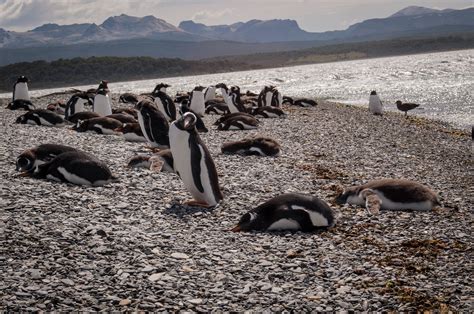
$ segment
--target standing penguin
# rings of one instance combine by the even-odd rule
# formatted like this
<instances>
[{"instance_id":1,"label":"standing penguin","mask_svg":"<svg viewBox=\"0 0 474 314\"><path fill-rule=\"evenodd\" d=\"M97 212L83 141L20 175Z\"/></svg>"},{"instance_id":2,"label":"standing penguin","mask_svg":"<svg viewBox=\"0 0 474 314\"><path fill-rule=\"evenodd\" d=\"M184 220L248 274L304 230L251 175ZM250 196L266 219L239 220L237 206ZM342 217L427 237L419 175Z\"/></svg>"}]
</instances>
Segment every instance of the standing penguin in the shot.
<instances>
[{"instance_id":1,"label":"standing penguin","mask_svg":"<svg viewBox=\"0 0 474 314\"><path fill-rule=\"evenodd\" d=\"M172 121L176 120L176 107L174 102L173 101L165 92L159 90L155 92L153 92L154 102L155 104L161 112L165 115L168 120L168 121Z\"/></svg>"},{"instance_id":2,"label":"standing penguin","mask_svg":"<svg viewBox=\"0 0 474 314\"><path fill-rule=\"evenodd\" d=\"M208 87L207 87L205 91L204 96L206 102L210 100L214 100L216 97L216 87L212 85Z\"/></svg>"},{"instance_id":3,"label":"standing penguin","mask_svg":"<svg viewBox=\"0 0 474 314\"><path fill-rule=\"evenodd\" d=\"M377 115L382 115L383 113L383 106L382 102L376 92L377 91L372 91L369 98L369 110L372 114Z\"/></svg>"},{"instance_id":4,"label":"standing penguin","mask_svg":"<svg viewBox=\"0 0 474 314\"><path fill-rule=\"evenodd\" d=\"M70 98L66 105L65 114L65 118L66 120L71 116L76 113L85 111L84 105L92 105L92 102L86 93L77 93Z\"/></svg>"},{"instance_id":5,"label":"standing penguin","mask_svg":"<svg viewBox=\"0 0 474 314\"><path fill-rule=\"evenodd\" d=\"M164 83L160 83L158 84L157 84L152 92L152 94L156 93L156 92L160 91L164 93L168 92L167 91L167 88L170 87L171 87L171 85Z\"/></svg>"},{"instance_id":6,"label":"standing penguin","mask_svg":"<svg viewBox=\"0 0 474 314\"><path fill-rule=\"evenodd\" d=\"M223 199L223 195L219 186L218 177L215 165L210 153L200 137L195 127L196 117L193 113L187 112L182 117L171 124L169 132L170 142L170 147L174 160L174 167L187 189L192 195L195 200L188 202L188 205L195 206L210 207L214 207Z\"/></svg>"},{"instance_id":7,"label":"standing penguin","mask_svg":"<svg viewBox=\"0 0 474 314\"><path fill-rule=\"evenodd\" d=\"M12 101L19 100L26 100L30 101L30 98L28 89L28 85L27 83L29 82L28 78L24 76L20 76L17 80L13 87L13 96Z\"/></svg>"},{"instance_id":8,"label":"standing penguin","mask_svg":"<svg viewBox=\"0 0 474 314\"><path fill-rule=\"evenodd\" d=\"M264 86L259 95L257 101L259 107L266 106L270 106L272 102L273 92L274 86L270 86L272 85L268 86Z\"/></svg>"},{"instance_id":9,"label":"standing penguin","mask_svg":"<svg viewBox=\"0 0 474 314\"><path fill-rule=\"evenodd\" d=\"M202 86L196 86L192 92L191 92L189 108L196 114L202 117L204 116L205 112L205 103L204 92L203 94L204 87Z\"/></svg>"},{"instance_id":10,"label":"standing penguin","mask_svg":"<svg viewBox=\"0 0 474 314\"><path fill-rule=\"evenodd\" d=\"M112 111L109 97L108 93L108 89L99 89L94 99L93 107L93 111L98 113L102 115L103 116L107 116L112 114Z\"/></svg>"},{"instance_id":11,"label":"standing penguin","mask_svg":"<svg viewBox=\"0 0 474 314\"><path fill-rule=\"evenodd\" d=\"M142 100L135 107L138 111L138 120L144 136L147 140L152 148L164 149L169 148L170 143L168 134L169 128L169 123L164 114L160 112L152 102L148 100Z\"/></svg>"}]
</instances>

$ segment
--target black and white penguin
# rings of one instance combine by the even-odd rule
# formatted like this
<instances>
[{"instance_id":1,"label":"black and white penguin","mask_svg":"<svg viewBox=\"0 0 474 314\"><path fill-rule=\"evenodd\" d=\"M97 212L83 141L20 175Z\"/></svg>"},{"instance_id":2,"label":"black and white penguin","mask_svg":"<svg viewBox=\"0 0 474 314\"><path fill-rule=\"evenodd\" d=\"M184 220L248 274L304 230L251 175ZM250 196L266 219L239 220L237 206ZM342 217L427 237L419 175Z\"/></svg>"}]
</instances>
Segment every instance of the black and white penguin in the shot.
<instances>
[{"instance_id":1,"label":"black and white penguin","mask_svg":"<svg viewBox=\"0 0 474 314\"><path fill-rule=\"evenodd\" d=\"M206 106L205 113L207 114L211 114L224 115L230 113L229 108L225 103L215 102L206 102Z\"/></svg>"},{"instance_id":2,"label":"black and white penguin","mask_svg":"<svg viewBox=\"0 0 474 314\"><path fill-rule=\"evenodd\" d=\"M102 117L96 117L98 118L93 118L81 121L78 121L76 125L72 129L78 132L94 132L98 134L111 135L120 135L120 132L115 131L122 126L122 122L112 118Z\"/></svg>"},{"instance_id":3,"label":"black and white penguin","mask_svg":"<svg viewBox=\"0 0 474 314\"><path fill-rule=\"evenodd\" d=\"M174 166L173 157L170 149L165 149L167 150L162 150L156 154L151 156L143 155L138 155L131 158L128 163L126 167L133 168L144 168L156 171L175 173Z\"/></svg>"},{"instance_id":4,"label":"black and white penguin","mask_svg":"<svg viewBox=\"0 0 474 314\"><path fill-rule=\"evenodd\" d=\"M114 131L122 133L125 140L132 142L147 142L147 141L143 134L139 122L135 123L125 123Z\"/></svg>"},{"instance_id":5,"label":"black and white penguin","mask_svg":"<svg viewBox=\"0 0 474 314\"><path fill-rule=\"evenodd\" d=\"M155 92L153 92L154 102L157 107L165 116L168 120L168 121L172 121L176 120L176 106L172 99L166 93L159 90Z\"/></svg>"},{"instance_id":6,"label":"black and white penguin","mask_svg":"<svg viewBox=\"0 0 474 314\"><path fill-rule=\"evenodd\" d=\"M216 88L220 88L219 89L226 104L227 105L230 112L231 113L243 112L246 110L242 110L242 108L237 105L236 104L237 98L235 95L233 100L231 96L231 91L227 86L227 85L223 83L220 83L216 85ZM240 91L238 96L238 99L240 99Z\"/></svg>"},{"instance_id":7,"label":"black and white penguin","mask_svg":"<svg viewBox=\"0 0 474 314\"><path fill-rule=\"evenodd\" d=\"M241 100L241 96L240 89L238 86L232 86L230 90L228 100L229 98L230 103L227 104L231 113L238 112L247 112L247 110L243 104Z\"/></svg>"},{"instance_id":8,"label":"black and white penguin","mask_svg":"<svg viewBox=\"0 0 474 314\"><path fill-rule=\"evenodd\" d=\"M289 105L294 105L294 99L292 97L288 96L283 96L282 99L282 104Z\"/></svg>"},{"instance_id":9,"label":"black and white penguin","mask_svg":"<svg viewBox=\"0 0 474 314\"><path fill-rule=\"evenodd\" d=\"M101 117L101 115L95 112L91 111L85 111L81 112L78 112L68 117L67 120L73 123L73 124L77 124L80 121L82 121L93 118Z\"/></svg>"},{"instance_id":10,"label":"black and white penguin","mask_svg":"<svg viewBox=\"0 0 474 314\"><path fill-rule=\"evenodd\" d=\"M405 117L408 118L407 114L409 110L412 110L420 106L419 104L411 103L403 103L399 100L397 100L396 103L397 109L405 113Z\"/></svg>"},{"instance_id":11,"label":"black and white penguin","mask_svg":"<svg viewBox=\"0 0 474 314\"><path fill-rule=\"evenodd\" d=\"M45 109L36 109L28 112L22 115L17 118L16 123L23 124L29 124L41 126L50 126L61 127L65 125L64 119L59 115L49 110Z\"/></svg>"},{"instance_id":12,"label":"black and white penguin","mask_svg":"<svg viewBox=\"0 0 474 314\"><path fill-rule=\"evenodd\" d=\"M216 97L216 87L212 85L210 86L209 86L205 89L204 96L206 102L212 100L214 100Z\"/></svg>"},{"instance_id":13,"label":"black and white penguin","mask_svg":"<svg viewBox=\"0 0 474 314\"><path fill-rule=\"evenodd\" d=\"M366 206L367 211L372 214L378 214L379 210L405 210L428 211L440 203L435 192L423 185L419 183L407 180L397 179L383 179L371 181L366 184L348 188L336 198L336 202L340 204L346 203L355 205Z\"/></svg>"},{"instance_id":14,"label":"black and white penguin","mask_svg":"<svg viewBox=\"0 0 474 314\"><path fill-rule=\"evenodd\" d=\"M255 117L244 115L238 115L231 118L225 120L218 125L217 130L248 130L257 129L258 127L258 121Z\"/></svg>"},{"instance_id":15,"label":"black and white penguin","mask_svg":"<svg viewBox=\"0 0 474 314\"><path fill-rule=\"evenodd\" d=\"M204 122L201 117L194 112L194 111L189 108L189 101L187 100L183 100L180 106L179 112L181 116L185 114L183 113L190 112L194 113L196 115L196 120L197 118L196 124L196 128L198 132L204 133L208 132L208 130L205 125Z\"/></svg>"},{"instance_id":16,"label":"black and white penguin","mask_svg":"<svg viewBox=\"0 0 474 314\"><path fill-rule=\"evenodd\" d=\"M170 147L169 138L168 134L169 130L169 124L167 119L164 114L160 112L152 102L148 100L142 100L135 106L138 111L138 120L141 128L144 135L151 147L161 149L165 149Z\"/></svg>"},{"instance_id":17,"label":"black and white penguin","mask_svg":"<svg viewBox=\"0 0 474 314\"><path fill-rule=\"evenodd\" d=\"M281 107L282 103L282 94L277 90L279 89L273 88L272 92L272 96L270 104L270 106L277 107Z\"/></svg>"},{"instance_id":18,"label":"black and white penguin","mask_svg":"<svg viewBox=\"0 0 474 314\"><path fill-rule=\"evenodd\" d=\"M7 105L6 109L15 110L25 110L29 111L30 110L34 110L35 108L31 101L27 100L18 99L11 102Z\"/></svg>"},{"instance_id":19,"label":"black and white penguin","mask_svg":"<svg viewBox=\"0 0 474 314\"><path fill-rule=\"evenodd\" d=\"M66 104L65 115L65 119L68 120L69 116L71 116L76 113L85 111L85 105L90 105L92 107L93 103L86 93L77 93L71 97Z\"/></svg>"},{"instance_id":20,"label":"black and white penguin","mask_svg":"<svg viewBox=\"0 0 474 314\"><path fill-rule=\"evenodd\" d=\"M302 98L295 100L292 104L296 106L305 107L314 107L318 105L316 101L311 99L305 98Z\"/></svg>"},{"instance_id":21,"label":"black and white penguin","mask_svg":"<svg viewBox=\"0 0 474 314\"><path fill-rule=\"evenodd\" d=\"M107 89L99 89L96 94L94 98L93 109L93 111L98 113L103 116L107 116L112 114L111 106L109 97Z\"/></svg>"},{"instance_id":22,"label":"black and white penguin","mask_svg":"<svg viewBox=\"0 0 474 314\"><path fill-rule=\"evenodd\" d=\"M383 104L376 92L377 91L372 91L369 98L369 110L372 114L377 115L382 115L383 113Z\"/></svg>"},{"instance_id":23,"label":"black and white penguin","mask_svg":"<svg viewBox=\"0 0 474 314\"><path fill-rule=\"evenodd\" d=\"M96 158L86 153L78 151L71 151L60 154L53 159L45 163L38 166L38 170L36 172L30 173L32 177L51 180L59 182L65 182L78 185L95 186L101 186L118 180L115 176L113 176L107 165Z\"/></svg>"},{"instance_id":24,"label":"black and white penguin","mask_svg":"<svg viewBox=\"0 0 474 314\"><path fill-rule=\"evenodd\" d=\"M13 94L12 101L19 100L25 100L30 101L30 99L28 87L28 82L29 82L28 78L24 76L20 76L17 80L13 87Z\"/></svg>"},{"instance_id":25,"label":"black and white penguin","mask_svg":"<svg viewBox=\"0 0 474 314\"><path fill-rule=\"evenodd\" d=\"M196 114L202 117L204 116L205 112L205 103L204 92L203 94L204 87L202 86L196 86L191 93L190 97L190 101L189 108Z\"/></svg>"},{"instance_id":26,"label":"black and white penguin","mask_svg":"<svg viewBox=\"0 0 474 314\"><path fill-rule=\"evenodd\" d=\"M122 113L117 113L106 116L106 117L115 119L123 123L138 123L138 120L136 119L132 116L128 114Z\"/></svg>"},{"instance_id":27,"label":"black and white penguin","mask_svg":"<svg viewBox=\"0 0 474 314\"><path fill-rule=\"evenodd\" d=\"M214 125L218 125L225 122L226 120L231 119L237 117L244 116L255 119L256 118L252 115L248 113L242 112L237 112L235 113L229 113L220 117L220 118L215 121ZM257 121L258 123L258 120Z\"/></svg>"},{"instance_id":28,"label":"black and white penguin","mask_svg":"<svg viewBox=\"0 0 474 314\"><path fill-rule=\"evenodd\" d=\"M221 148L222 153L227 154L238 154L246 156L252 155L261 156L266 156L275 157L280 155L280 147L279 143L275 140L271 138L263 137L255 137L253 138L246 139L239 141L224 143Z\"/></svg>"},{"instance_id":29,"label":"black and white penguin","mask_svg":"<svg viewBox=\"0 0 474 314\"><path fill-rule=\"evenodd\" d=\"M191 206L214 207L223 199L223 195L219 185L217 171L211 155L198 133L195 127L196 117L193 113L187 112L182 117L171 124L169 132L170 144L171 153L174 159L174 168L182 180L186 188L195 200L187 203Z\"/></svg>"},{"instance_id":30,"label":"black and white penguin","mask_svg":"<svg viewBox=\"0 0 474 314\"><path fill-rule=\"evenodd\" d=\"M75 148L68 146L56 144L42 144L38 146L24 151L17 157L16 163L16 170L23 172L33 172L37 171L38 166L47 162L53 159L60 154L71 151L78 151Z\"/></svg>"},{"instance_id":31,"label":"black and white penguin","mask_svg":"<svg viewBox=\"0 0 474 314\"><path fill-rule=\"evenodd\" d=\"M127 114L134 117L136 119L138 119L138 112L136 109L132 108L114 108L116 109L112 109L112 113L115 114L121 113L122 114Z\"/></svg>"},{"instance_id":32,"label":"black and white penguin","mask_svg":"<svg viewBox=\"0 0 474 314\"><path fill-rule=\"evenodd\" d=\"M171 87L171 85L164 83L160 83L158 84L157 84L152 92L152 94L156 93L156 92L160 91L164 93L168 92L167 91L167 88L170 87Z\"/></svg>"},{"instance_id":33,"label":"black and white penguin","mask_svg":"<svg viewBox=\"0 0 474 314\"><path fill-rule=\"evenodd\" d=\"M235 232L244 231L297 231L310 232L318 230L324 230L335 226L335 218L333 210L323 201L314 196L293 193L289 193L275 197L253 209L242 216L238 224L231 230Z\"/></svg>"},{"instance_id":34,"label":"black and white penguin","mask_svg":"<svg viewBox=\"0 0 474 314\"><path fill-rule=\"evenodd\" d=\"M138 104L139 99L138 95L131 93L124 93L119 96L119 102L124 103L129 103L135 105L137 102Z\"/></svg>"},{"instance_id":35,"label":"black and white penguin","mask_svg":"<svg viewBox=\"0 0 474 314\"><path fill-rule=\"evenodd\" d=\"M259 107L266 106L271 106L272 102L273 95L273 91L275 87L275 86L270 85L268 86L264 86L258 96L258 101L257 99L258 105Z\"/></svg>"},{"instance_id":36,"label":"black and white penguin","mask_svg":"<svg viewBox=\"0 0 474 314\"><path fill-rule=\"evenodd\" d=\"M252 115L259 118L283 118L287 117L287 114L281 109L277 107L271 106L263 106L261 107L257 107L252 110Z\"/></svg>"}]
</instances>

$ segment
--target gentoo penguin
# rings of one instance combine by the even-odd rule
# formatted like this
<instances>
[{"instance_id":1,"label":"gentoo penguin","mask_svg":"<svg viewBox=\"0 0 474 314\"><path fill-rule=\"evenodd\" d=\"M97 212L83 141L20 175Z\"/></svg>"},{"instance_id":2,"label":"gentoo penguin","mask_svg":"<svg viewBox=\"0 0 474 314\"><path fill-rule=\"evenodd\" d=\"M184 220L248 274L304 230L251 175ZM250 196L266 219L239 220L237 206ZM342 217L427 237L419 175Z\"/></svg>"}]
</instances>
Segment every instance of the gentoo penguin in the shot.
<instances>
[{"instance_id":1,"label":"gentoo penguin","mask_svg":"<svg viewBox=\"0 0 474 314\"><path fill-rule=\"evenodd\" d=\"M156 154L152 156L140 155L135 156L130 159L126 167L135 168L145 168L157 171L159 166L161 172L170 172L175 173L174 166L173 157L170 149L165 149L167 150L162 150ZM156 162L157 166L154 166Z\"/></svg>"},{"instance_id":2,"label":"gentoo penguin","mask_svg":"<svg viewBox=\"0 0 474 314\"><path fill-rule=\"evenodd\" d=\"M155 104L158 108L165 116L168 120L168 121L172 121L176 120L176 106L172 99L166 93L159 90L155 92L153 92L154 102Z\"/></svg>"},{"instance_id":3,"label":"gentoo penguin","mask_svg":"<svg viewBox=\"0 0 474 314\"><path fill-rule=\"evenodd\" d=\"M225 115L224 115L215 121L214 125L218 125L225 122L227 120L235 117L244 116L255 119L256 118L252 115L248 113L242 112L238 112L234 113L229 113ZM258 120L257 121L258 123Z\"/></svg>"},{"instance_id":4,"label":"gentoo penguin","mask_svg":"<svg viewBox=\"0 0 474 314\"><path fill-rule=\"evenodd\" d=\"M263 106L261 107L257 107L252 110L252 114L256 117L265 118L283 118L287 117L287 114L281 109L277 107L271 106Z\"/></svg>"},{"instance_id":5,"label":"gentoo penguin","mask_svg":"<svg viewBox=\"0 0 474 314\"><path fill-rule=\"evenodd\" d=\"M264 86L259 94L257 102L259 107L266 106L271 106L272 102L273 95L273 91L275 87L276 86Z\"/></svg>"},{"instance_id":6,"label":"gentoo penguin","mask_svg":"<svg viewBox=\"0 0 474 314\"><path fill-rule=\"evenodd\" d=\"M115 108L117 109L112 109L112 113L115 114L119 113L126 114L133 116L136 119L138 119L138 111L136 109L132 108Z\"/></svg>"},{"instance_id":7,"label":"gentoo penguin","mask_svg":"<svg viewBox=\"0 0 474 314\"><path fill-rule=\"evenodd\" d=\"M210 86L209 86L205 89L204 96L206 102L212 100L214 100L216 97L216 87L212 85Z\"/></svg>"},{"instance_id":8,"label":"gentoo penguin","mask_svg":"<svg viewBox=\"0 0 474 314\"><path fill-rule=\"evenodd\" d=\"M227 104L231 113L238 112L248 112L242 103L241 98L240 88L237 86L232 86L228 95L229 104L228 102Z\"/></svg>"},{"instance_id":9,"label":"gentoo penguin","mask_svg":"<svg viewBox=\"0 0 474 314\"><path fill-rule=\"evenodd\" d=\"M192 194L194 201L188 202L190 206L214 207L223 199L223 195L219 186L218 177L215 165L210 153L199 135L195 127L196 117L193 113L187 112L182 117L171 124L169 132L170 143L170 147L174 160L174 168L182 180L187 190Z\"/></svg>"},{"instance_id":10,"label":"gentoo penguin","mask_svg":"<svg viewBox=\"0 0 474 314\"><path fill-rule=\"evenodd\" d=\"M114 131L122 126L122 122L112 118L102 117L96 117L98 118L93 118L81 121L78 122L72 129L78 132L86 132L90 131L94 132L98 134L111 135L120 135L120 132Z\"/></svg>"},{"instance_id":11,"label":"gentoo penguin","mask_svg":"<svg viewBox=\"0 0 474 314\"><path fill-rule=\"evenodd\" d=\"M295 100L292 104L296 106L305 107L314 107L318 105L316 101L311 99L306 98L303 98Z\"/></svg>"},{"instance_id":12,"label":"gentoo penguin","mask_svg":"<svg viewBox=\"0 0 474 314\"><path fill-rule=\"evenodd\" d=\"M215 102L209 103L207 101L206 106L205 113L208 114L213 114L222 115L230 113L229 108L226 104L222 103Z\"/></svg>"},{"instance_id":13,"label":"gentoo penguin","mask_svg":"<svg viewBox=\"0 0 474 314\"><path fill-rule=\"evenodd\" d=\"M272 91L272 96L270 104L270 106L277 107L281 107L282 101L282 94L277 90L279 89L273 88Z\"/></svg>"},{"instance_id":14,"label":"gentoo penguin","mask_svg":"<svg viewBox=\"0 0 474 314\"><path fill-rule=\"evenodd\" d=\"M139 101L139 97L135 94L131 93L122 93L119 98L119 102L124 103L130 103L134 105Z\"/></svg>"},{"instance_id":15,"label":"gentoo penguin","mask_svg":"<svg viewBox=\"0 0 474 314\"><path fill-rule=\"evenodd\" d=\"M325 230L335 225L335 219L333 211L325 202L314 196L293 193L289 193L275 197L253 209L242 216L238 224L231 230L235 232L244 231L276 231L281 230L310 232L318 230Z\"/></svg>"},{"instance_id":16,"label":"gentoo penguin","mask_svg":"<svg viewBox=\"0 0 474 314\"><path fill-rule=\"evenodd\" d=\"M46 179L61 182L65 182L78 185L97 186L101 186L118 180L115 176L113 176L107 165L96 158L86 153L78 151L71 151L60 154L51 160L38 166L38 170L36 172L30 173L32 177Z\"/></svg>"},{"instance_id":17,"label":"gentoo penguin","mask_svg":"<svg viewBox=\"0 0 474 314\"><path fill-rule=\"evenodd\" d=\"M190 100L189 108L196 114L202 117L204 116L205 112L205 103L204 92L203 94L204 87L202 86L196 86L191 93Z\"/></svg>"},{"instance_id":18,"label":"gentoo penguin","mask_svg":"<svg viewBox=\"0 0 474 314\"><path fill-rule=\"evenodd\" d=\"M141 128L144 135L151 147L160 149L164 149L169 148L169 138L168 134L169 128L169 124L167 119L164 114L160 112L152 102L148 100L141 100L135 107L138 111L138 120Z\"/></svg>"},{"instance_id":19,"label":"gentoo penguin","mask_svg":"<svg viewBox=\"0 0 474 314\"><path fill-rule=\"evenodd\" d=\"M280 146L278 142L271 138L263 137L256 137L252 138L246 139L239 141L224 143L221 148L222 153L227 154L240 154L246 156L252 155L261 156L269 156L274 157L280 155Z\"/></svg>"},{"instance_id":20,"label":"gentoo penguin","mask_svg":"<svg viewBox=\"0 0 474 314\"><path fill-rule=\"evenodd\" d=\"M63 118L57 114L49 110L45 109L36 109L28 112L22 115L17 118L16 123L23 124L29 124L41 126L50 126L61 127L65 125L65 122Z\"/></svg>"},{"instance_id":21,"label":"gentoo penguin","mask_svg":"<svg viewBox=\"0 0 474 314\"><path fill-rule=\"evenodd\" d=\"M112 113L110 101L108 93L108 90L104 89L99 89L96 94L94 98L93 109L93 111L98 113L102 115L103 116L111 115Z\"/></svg>"},{"instance_id":22,"label":"gentoo penguin","mask_svg":"<svg viewBox=\"0 0 474 314\"><path fill-rule=\"evenodd\" d=\"M30 98L28 88L28 82L29 82L28 78L24 76L20 76L17 80L13 87L13 94L12 101L19 100L26 100L30 101Z\"/></svg>"},{"instance_id":23,"label":"gentoo penguin","mask_svg":"<svg viewBox=\"0 0 474 314\"><path fill-rule=\"evenodd\" d=\"M11 102L7 105L6 109L15 110L25 110L29 111L30 110L34 110L35 108L31 101L27 100L18 99Z\"/></svg>"},{"instance_id":24,"label":"gentoo penguin","mask_svg":"<svg viewBox=\"0 0 474 314\"><path fill-rule=\"evenodd\" d=\"M282 99L282 104L293 105L294 103L294 101L292 97L288 96L283 96Z\"/></svg>"},{"instance_id":25,"label":"gentoo penguin","mask_svg":"<svg viewBox=\"0 0 474 314\"><path fill-rule=\"evenodd\" d=\"M397 109L403 112L405 112L405 117L408 118L407 113L408 111L416 108L420 106L419 104L409 103L402 103L399 99L397 102L396 100Z\"/></svg>"},{"instance_id":26,"label":"gentoo penguin","mask_svg":"<svg viewBox=\"0 0 474 314\"><path fill-rule=\"evenodd\" d=\"M238 115L231 118L225 120L218 125L217 130L249 130L258 128L258 120L251 116L250 117L246 115Z\"/></svg>"},{"instance_id":27,"label":"gentoo penguin","mask_svg":"<svg viewBox=\"0 0 474 314\"><path fill-rule=\"evenodd\" d=\"M188 93L177 93L174 100L175 103L181 103L185 100L188 100L188 102L190 98L190 94Z\"/></svg>"},{"instance_id":28,"label":"gentoo penguin","mask_svg":"<svg viewBox=\"0 0 474 314\"><path fill-rule=\"evenodd\" d=\"M89 111L84 111L82 112L78 112L72 115L68 116L67 120L73 123L73 124L77 124L77 122L93 118L100 117L101 117L101 115L95 112Z\"/></svg>"},{"instance_id":29,"label":"gentoo penguin","mask_svg":"<svg viewBox=\"0 0 474 314\"><path fill-rule=\"evenodd\" d=\"M183 100L180 106L179 112L181 116L185 114L183 113L190 112L195 113L197 121L196 122L196 128L198 132L204 133L208 132L208 130L205 125L204 122L200 116L198 115L192 110L188 107L189 101L187 100Z\"/></svg>"},{"instance_id":30,"label":"gentoo penguin","mask_svg":"<svg viewBox=\"0 0 474 314\"><path fill-rule=\"evenodd\" d=\"M377 214L379 209L388 210L411 210L426 211L430 210L435 206L440 204L438 199L436 193L427 187L419 183L407 180L395 179L383 179L371 181L366 184L360 186L356 186L348 188L336 198L336 202L340 204L346 203L356 205L366 206L367 211L372 214Z\"/></svg>"},{"instance_id":31,"label":"gentoo penguin","mask_svg":"<svg viewBox=\"0 0 474 314\"><path fill-rule=\"evenodd\" d=\"M77 151L75 148L68 146L56 144L42 144L38 146L24 151L17 157L16 163L16 170L23 172L35 172L38 166L51 160L60 154L70 151Z\"/></svg>"},{"instance_id":32,"label":"gentoo penguin","mask_svg":"<svg viewBox=\"0 0 474 314\"><path fill-rule=\"evenodd\" d=\"M229 111L232 113L241 112L234 102L235 101L231 99L230 94L231 91L229 89L226 84L222 83L220 83L216 85L216 88L220 88L219 89L225 102L228 107ZM240 91L239 93L239 98L240 96Z\"/></svg>"},{"instance_id":33,"label":"gentoo penguin","mask_svg":"<svg viewBox=\"0 0 474 314\"><path fill-rule=\"evenodd\" d=\"M123 123L138 123L137 119L136 119L132 116L128 114L122 113L116 113L107 116L105 117L112 118L118 120Z\"/></svg>"},{"instance_id":34,"label":"gentoo penguin","mask_svg":"<svg viewBox=\"0 0 474 314\"><path fill-rule=\"evenodd\" d=\"M122 133L125 140L132 142L147 142L147 141L143 134L139 123L125 123L121 126L113 131Z\"/></svg>"},{"instance_id":35,"label":"gentoo penguin","mask_svg":"<svg viewBox=\"0 0 474 314\"><path fill-rule=\"evenodd\" d=\"M168 92L167 91L167 88L172 86L165 83L160 83L158 84L157 84L152 92L152 95L157 92L160 91L164 93Z\"/></svg>"},{"instance_id":36,"label":"gentoo penguin","mask_svg":"<svg viewBox=\"0 0 474 314\"><path fill-rule=\"evenodd\" d=\"M68 101L66 105L65 114L65 119L67 119L72 115L76 113L85 111L85 105L90 105L92 106L93 104L91 100L86 93L78 93L74 95L68 100Z\"/></svg>"},{"instance_id":37,"label":"gentoo penguin","mask_svg":"<svg viewBox=\"0 0 474 314\"><path fill-rule=\"evenodd\" d=\"M376 92L377 91L372 91L369 98L369 110L372 114L377 115L382 115L383 113L383 105L379 97Z\"/></svg>"}]
</instances>

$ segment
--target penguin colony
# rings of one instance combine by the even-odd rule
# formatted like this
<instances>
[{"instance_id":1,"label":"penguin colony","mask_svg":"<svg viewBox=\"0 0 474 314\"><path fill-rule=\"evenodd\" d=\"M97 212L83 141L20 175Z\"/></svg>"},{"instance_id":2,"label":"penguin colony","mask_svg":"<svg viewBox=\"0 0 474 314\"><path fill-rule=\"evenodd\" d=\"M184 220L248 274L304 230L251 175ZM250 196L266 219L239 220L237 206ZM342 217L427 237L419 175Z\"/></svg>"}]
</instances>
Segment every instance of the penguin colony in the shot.
<instances>
[{"instance_id":1,"label":"penguin colony","mask_svg":"<svg viewBox=\"0 0 474 314\"><path fill-rule=\"evenodd\" d=\"M178 93L173 100L165 91L171 86L160 82L151 93L139 95L127 93L121 95L118 102L133 106L112 110L107 81L101 81L97 89L78 91L65 103L59 102L48 105L48 109L36 109L29 96L27 77L20 76L14 86L12 101L8 104L7 109L28 111L17 118L16 123L40 126L61 127L69 125L71 130L108 135L122 135L125 140L135 142L146 142L154 152L153 156L143 155L132 157L128 163L129 168L147 168L157 172L162 171L176 173L193 198L186 205L210 208L218 206L224 198L214 161L199 133L209 131L201 118L206 114L221 115L214 124L217 130L257 130L263 118L284 118L288 115L282 108L283 104L304 107L316 107L317 103L310 99L295 99L281 94L275 86L265 86L259 94L248 91L242 94L238 86L229 87L223 83L208 87L196 86L190 93ZM89 154L72 147L54 144L43 144L25 151L16 159L16 169L24 176L80 185L101 186L118 180L104 162ZM277 196L258 206L243 215L232 231L270 231L285 230L309 232L331 228L336 222L334 213L327 203L314 196L291 193ZM346 188L336 199L337 203L364 206L369 214L376 215L381 210L408 210L427 211L440 204L435 192L422 184L407 180L385 179L372 181L362 185ZM275 157L280 156L282 148L276 140L266 137L252 137L233 142L224 143L221 148L223 154L236 154L244 156ZM376 92L372 91L369 97L369 111L375 115L383 115L383 104ZM406 113L419 105L397 101L397 108Z\"/></svg>"}]
</instances>

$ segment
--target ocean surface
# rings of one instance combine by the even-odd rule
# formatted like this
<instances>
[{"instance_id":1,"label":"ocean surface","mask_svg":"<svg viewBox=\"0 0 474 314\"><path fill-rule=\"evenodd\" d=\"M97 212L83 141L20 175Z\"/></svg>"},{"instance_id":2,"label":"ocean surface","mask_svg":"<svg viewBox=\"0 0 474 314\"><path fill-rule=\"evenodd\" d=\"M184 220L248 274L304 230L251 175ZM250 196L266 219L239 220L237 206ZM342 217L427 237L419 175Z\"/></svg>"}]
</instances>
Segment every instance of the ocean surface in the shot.
<instances>
[{"instance_id":1,"label":"ocean surface","mask_svg":"<svg viewBox=\"0 0 474 314\"><path fill-rule=\"evenodd\" d=\"M367 106L370 91L376 90L384 103L386 110L397 111L395 101L399 99L405 102L413 102L421 104L420 108L414 110L409 113L445 121L457 127L467 128L474 124L474 105L473 101L474 81L474 49L467 50L351 61L349 61L259 70L196 76L162 78L150 80L110 83L109 88L113 93L132 92L150 92L156 84L163 81L173 86L167 90L171 95L178 91L188 91L197 85L209 85L223 82L229 85L239 85L242 91L251 90L257 92L266 84L276 85L283 95L299 97L316 97L361 106ZM36 90L31 92L32 96L38 96L65 89ZM95 86L77 86L83 90ZM0 94L0 97L10 97L10 94ZM29 86L35 86L33 81Z\"/></svg>"}]
</instances>

